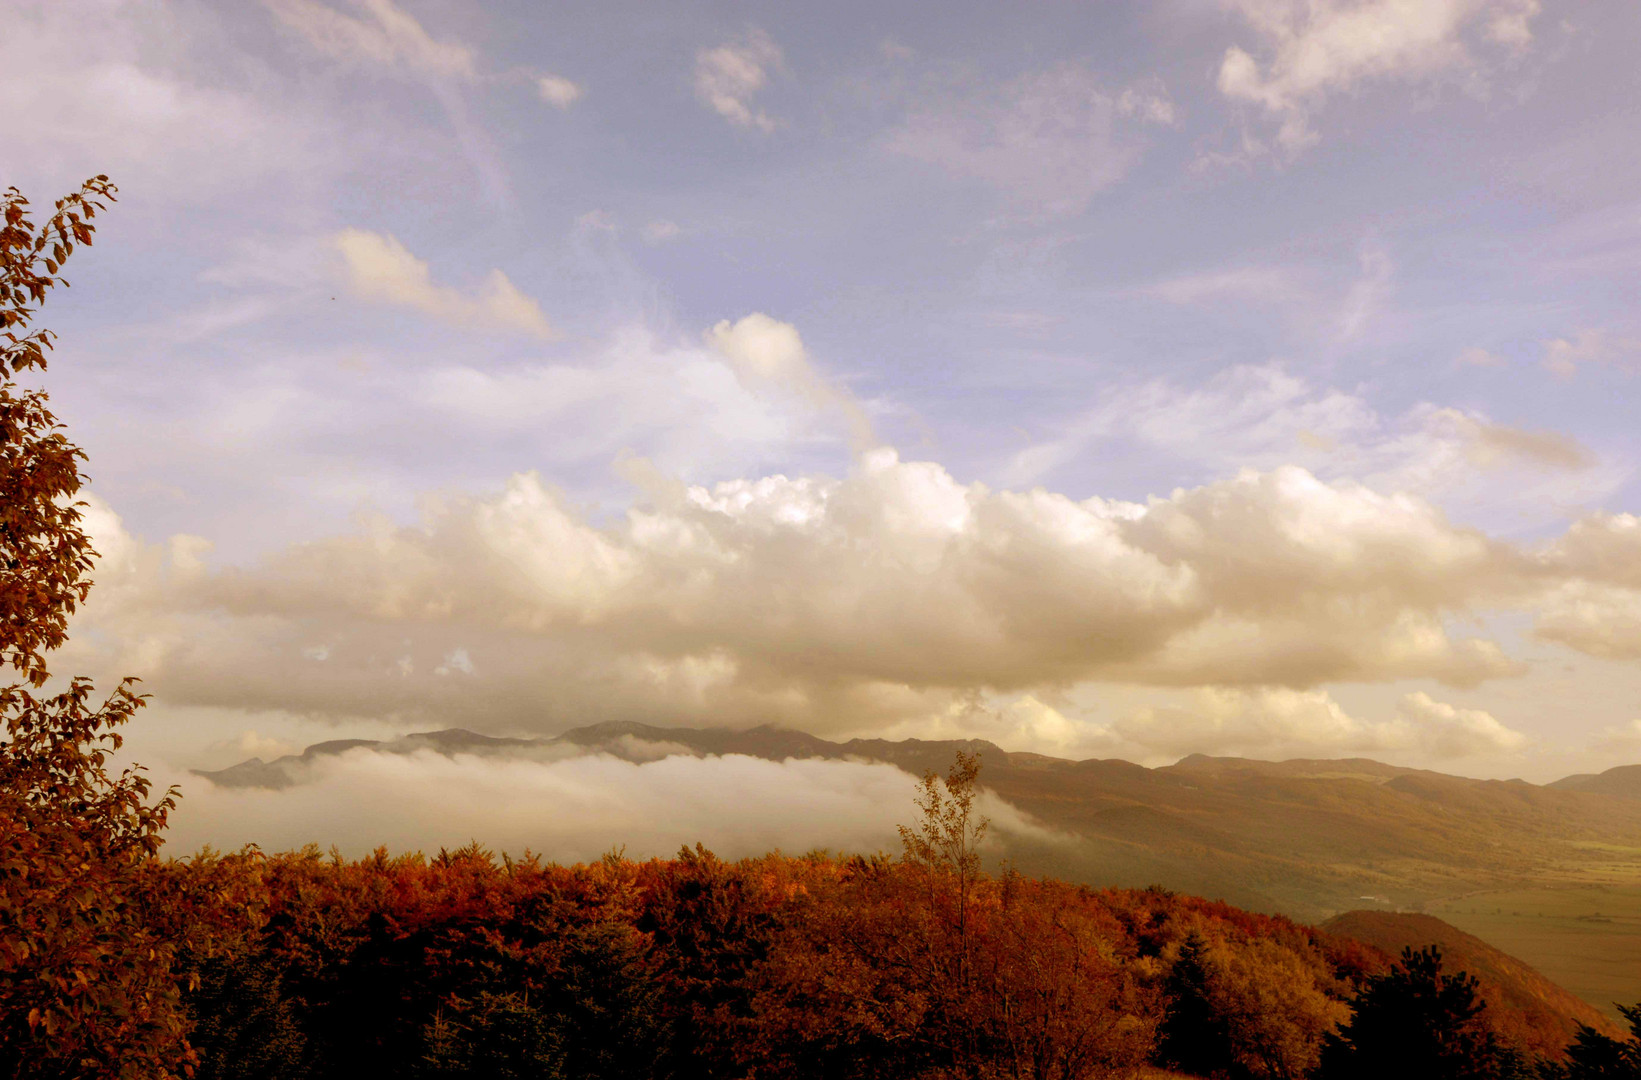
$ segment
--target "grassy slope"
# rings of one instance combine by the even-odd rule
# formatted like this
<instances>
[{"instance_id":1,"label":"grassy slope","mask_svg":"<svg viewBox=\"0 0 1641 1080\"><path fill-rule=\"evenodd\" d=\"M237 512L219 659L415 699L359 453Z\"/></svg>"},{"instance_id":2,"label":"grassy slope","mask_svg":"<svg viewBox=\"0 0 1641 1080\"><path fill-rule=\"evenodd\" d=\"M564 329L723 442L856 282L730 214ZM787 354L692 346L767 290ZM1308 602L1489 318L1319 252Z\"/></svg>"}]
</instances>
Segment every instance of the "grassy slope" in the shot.
<instances>
[{"instance_id":1,"label":"grassy slope","mask_svg":"<svg viewBox=\"0 0 1641 1080\"><path fill-rule=\"evenodd\" d=\"M1396 957L1404 947L1440 946L1447 970L1466 970L1482 983L1481 993L1509 1031L1518 1035L1518 1042L1539 1053L1552 1054L1571 1041L1580 1022L1620 1037L1623 1033L1599 1011L1518 958L1469 933L1427 914L1354 911L1335 916L1322 925L1325 930L1364 942Z\"/></svg>"}]
</instances>

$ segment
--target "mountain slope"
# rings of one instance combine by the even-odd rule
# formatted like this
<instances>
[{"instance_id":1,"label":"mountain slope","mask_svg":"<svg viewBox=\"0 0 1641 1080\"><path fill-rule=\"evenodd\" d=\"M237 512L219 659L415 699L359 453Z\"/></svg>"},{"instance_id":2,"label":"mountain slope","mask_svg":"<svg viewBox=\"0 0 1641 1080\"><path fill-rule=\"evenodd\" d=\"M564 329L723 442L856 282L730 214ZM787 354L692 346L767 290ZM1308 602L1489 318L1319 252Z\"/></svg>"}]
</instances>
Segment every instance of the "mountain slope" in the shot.
<instances>
[{"instance_id":1,"label":"mountain slope","mask_svg":"<svg viewBox=\"0 0 1641 1080\"><path fill-rule=\"evenodd\" d=\"M1603 1014L1518 959L1431 915L1360 910L1343 913L1321 924L1324 930L1374 946L1390 957L1398 957L1404 947L1420 949L1433 944L1440 948L1447 971L1463 970L1478 978L1480 992L1494 1015L1494 1023L1518 1045L1540 1054L1555 1055L1573 1039L1580 1023L1620 1038L1625 1034Z\"/></svg>"},{"instance_id":2,"label":"mountain slope","mask_svg":"<svg viewBox=\"0 0 1641 1080\"><path fill-rule=\"evenodd\" d=\"M1581 774L1570 776L1554 782L1548 786L1559 789L1586 792L1641 799L1641 765L1627 765L1613 768L1599 774Z\"/></svg>"},{"instance_id":3,"label":"mountain slope","mask_svg":"<svg viewBox=\"0 0 1641 1080\"><path fill-rule=\"evenodd\" d=\"M519 756L548 760L596 752L640 762L677 753L889 762L915 775L948 767L957 749L980 753L987 788L1052 828L1077 837L1075 844L1015 840L1008 854L1021 869L1095 884L1152 885L1226 898L1243 906L1317 919L1370 902L1409 909L1434 898L1511 886L1634 875L1633 849L1641 849L1641 800L1522 782L1474 780L1358 759L1269 762L1195 756L1156 770L1117 760L1072 761L1035 754L1012 754L983 741L855 740L839 743L772 726L747 730L664 728L621 722L588 726L546 739L500 739L458 729L414 734L386 742L343 739L271 762L253 761L201 775L224 787L279 787L298 782L319 758L352 750Z\"/></svg>"}]
</instances>

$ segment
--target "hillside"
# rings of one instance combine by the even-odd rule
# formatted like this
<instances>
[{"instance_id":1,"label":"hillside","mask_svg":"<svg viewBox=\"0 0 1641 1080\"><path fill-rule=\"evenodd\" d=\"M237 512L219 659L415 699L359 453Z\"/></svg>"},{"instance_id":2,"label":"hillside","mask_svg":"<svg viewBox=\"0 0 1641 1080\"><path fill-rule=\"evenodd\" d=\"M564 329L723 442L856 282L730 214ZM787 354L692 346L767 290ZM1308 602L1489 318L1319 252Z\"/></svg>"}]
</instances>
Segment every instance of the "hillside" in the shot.
<instances>
[{"instance_id":1,"label":"hillside","mask_svg":"<svg viewBox=\"0 0 1641 1080\"><path fill-rule=\"evenodd\" d=\"M1447 968L1465 971L1477 977L1481 994L1494 1014L1494 1023L1519 1045L1541 1054L1552 1054L1573 1040L1580 1023L1620 1038L1625 1033L1605 1015L1549 979L1524 962L1439 919L1423 914L1360 910L1343 913L1321 924L1324 930L1373 946L1393 959L1406 947L1439 946Z\"/></svg>"},{"instance_id":2,"label":"hillside","mask_svg":"<svg viewBox=\"0 0 1641 1080\"><path fill-rule=\"evenodd\" d=\"M1630 798L1641 799L1641 765L1628 765L1615 767L1598 774L1578 774L1553 782L1550 787L1564 790L1596 793Z\"/></svg>"},{"instance_id":3,"label":"hillside","mask_svg":"<svg viewBox=\"0 0 1641 1080\"><path fill-rule=\"evenodd\" d=\"M1322 918L1369 903L1389 909L1416 908L1437 898L1525 885L1630 880L1639 872L1633 852L1641 849L1641 802L1562 786L1468 779L1359 759L1273 762L1195 756L1156 770L1120 760L1070 760L1003 750L985 742L853 740L837 743L787 729L673 729L610 722L546 739L498 739L457 729L415 734L387 742L345 740L315 745L302 753L266 763L256 759L202 775L219 785L275 787L297 783L315 759L362 746L396 754L417 751L550 757L598 751L637 762L676 753L883 761L915 774L947 766L958 747L982 753L985 786L1049 826L1078 838L1076 844L1016 843L1009 853L1024 870L1099 884L1142 886L1153 883L1305 918Z\"/></svg>"}]
</instances>

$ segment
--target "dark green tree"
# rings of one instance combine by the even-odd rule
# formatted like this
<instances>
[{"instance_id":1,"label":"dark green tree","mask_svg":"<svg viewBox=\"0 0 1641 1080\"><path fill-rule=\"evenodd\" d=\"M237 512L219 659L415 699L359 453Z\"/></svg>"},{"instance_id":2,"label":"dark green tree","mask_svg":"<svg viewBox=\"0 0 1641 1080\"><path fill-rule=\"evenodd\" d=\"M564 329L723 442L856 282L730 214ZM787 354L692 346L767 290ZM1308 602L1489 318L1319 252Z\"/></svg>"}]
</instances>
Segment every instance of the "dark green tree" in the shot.
<instances>
[{"instance_id":1,"label":"dark green tree","mask_svg":"<svg viewBox=\"0 0 1641 1080\"><path fill-rule=\"evenodd\" d=\"M1320 1073L1323 1080L1509 1080L1522 1074L1520 1055L1499 1040L1485 1022L1485 1002L1478 996L1476 979L1464 972L1443 974L1440 949L1431 945L1421 950L1405 947L1399 962L1387 973L1370 978L1353 1003L1353 1018L1324 1048Z\"/></svg>"},{"instance_id":2,"label":"dark green tree","mask_svg":"<svg viewBox=\"0 0 1641 1080\"><path fill-rule=\"evenodd\" d=\"M1581 1024L1574 1041L1568 1048L1566 1062L1541 1064L1539 1073L1543 1080L1641 1080L1641 1003L1633 1006L1617 1006L1629 1025L1631 1034L1629 1039L1617 1039Z\"/></svg>"},{"instance_id":3,"label":"dark green tree","mask_svg":"<svg viewBox=\"0 0 1641 1080\"><path fill-rule=\"evenodd\" d=\"M1210 998L1207 969L1203 961L1204 942L1196 933L1188 936L1171 968L1164 988L1166 1011L1158 1030L1157 1061L1167 1067L1197 1077L1212 1077L1230 1074L1233 1068L1234 1058L1231 1036L1225 1018L1217 1014Z\"/></svg>"}]
</instances>

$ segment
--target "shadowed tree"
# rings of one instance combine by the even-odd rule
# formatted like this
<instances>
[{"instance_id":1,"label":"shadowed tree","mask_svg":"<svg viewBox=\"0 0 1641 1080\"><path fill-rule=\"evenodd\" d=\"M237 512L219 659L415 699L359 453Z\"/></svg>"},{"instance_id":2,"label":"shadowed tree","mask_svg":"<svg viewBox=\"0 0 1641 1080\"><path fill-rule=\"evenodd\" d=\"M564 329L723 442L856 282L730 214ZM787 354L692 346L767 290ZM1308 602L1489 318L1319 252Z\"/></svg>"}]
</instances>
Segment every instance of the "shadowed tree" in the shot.
<instances>
[{"instance_id":1,"label":"shadowed tree","mask_svg":"<svg viewBox=\"0 0 1641 1080\"><path fill-rule=\"evenodd\" d=\"M1157 1057L1162 1064L1192 1076L1211 1077L1228 1073L1234 1060L1230 1035L1225 1018L1217 1012L1210 997L1209 976L1204 960L1205 942L1193 932L1181 946L1164 985L1166 1011L1158 1032Z\"/></svg>"},{"instance_id":2,"label":"shadowed tree","mask_svg":"<svg viewBox=\"0 0 1641 1080\"><path fill-rule=\"evenodd\" d=\"M1616 1039L1581 1023L1573 1043L1567 1047L1567 1060L1563 1063L1543 1063L1538 1070L1542 1080L1641 1080L1641 1003L1633 1006L1617 1006L1620 1012L1628 1023L1631 1034L1629 1039Z\"/></svg>"},{"instance_id":3,"label":"shadowed tree","mask_svg":"<svg viewBox=\"0 0 1641 1080\"><path fill-rule=\"evenodd\" d=\"M1321 1080L1378 1080L1393 1076L1403 1080L1507 1080L1522 1074L1520 1057L1501 1043L1482 1018L1486 1007L1479 995L1477 979L1463 972L1443 974L1440 949L1431 945L1421 950L1405 947L1397 965L1387 974L1372 977L1353 1003L1354 1012L1350 1022L1328 1041L1321 1060Z\"/></svg>"}]
</instances>

